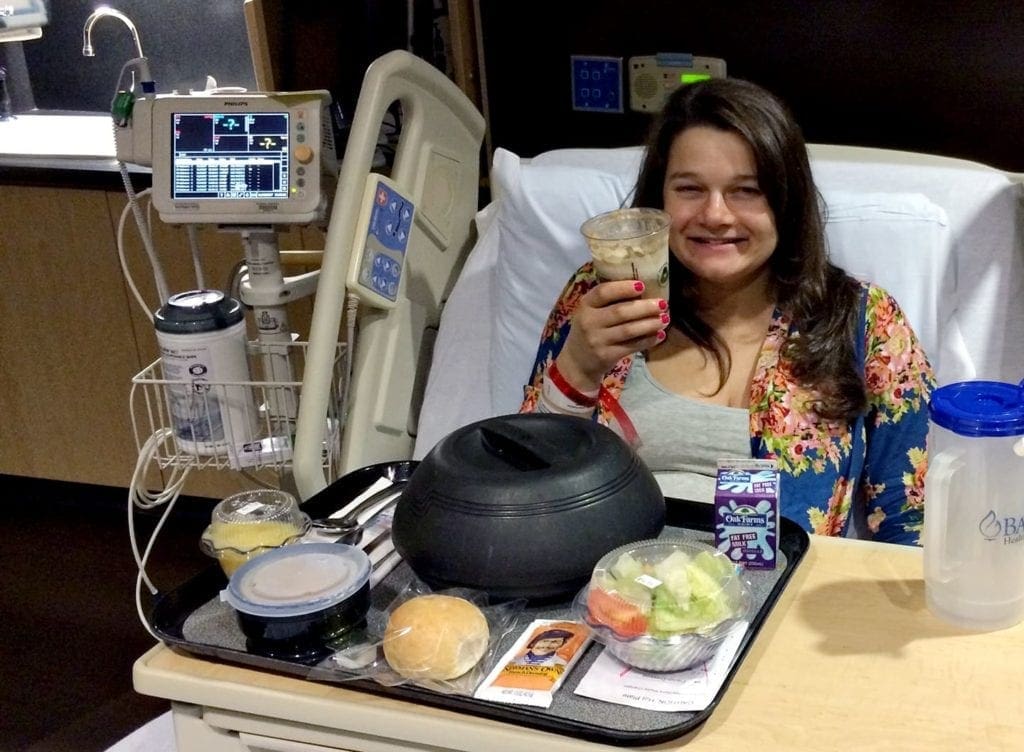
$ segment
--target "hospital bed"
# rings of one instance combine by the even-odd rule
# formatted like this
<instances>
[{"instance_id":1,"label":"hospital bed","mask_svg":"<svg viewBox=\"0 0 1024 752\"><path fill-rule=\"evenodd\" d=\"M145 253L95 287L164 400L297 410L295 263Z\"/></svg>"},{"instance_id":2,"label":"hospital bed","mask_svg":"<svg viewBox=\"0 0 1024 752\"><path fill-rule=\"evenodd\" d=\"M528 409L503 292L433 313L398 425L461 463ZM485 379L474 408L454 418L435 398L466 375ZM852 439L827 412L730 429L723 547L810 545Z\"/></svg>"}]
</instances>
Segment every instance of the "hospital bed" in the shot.
<instances>
[{"instance_id":1,"label":"hospital bed","mask_svg":"<svg viewBox=\"0 0 1024 752\"><path fill-rule=\"evenodd\" d=\"M477 162L483 129L483 119L449 81L404 53L392 53L370 67L359 102L327 237L301 398L294 470L301 495L306 499L325 486L321 454L331 367L344 304L344 278L354 240L358 206L382 116L393 101L401 101L406 117L392 177L421 209L410 241L407 277L394 310L363 310L356 342L349 415L344 430L342 472L377 462L423 456L445 435L468 422L517 410L546 315L569 275L589 256L577 228L590 216L627 203L641 157L641 148L561 149L526 158L497 148L490 173L493 200L477 212ZM860 147L810 145L811 166L828 210L827 235L833 260L854 274L875 280L896 296L923 342L942 384L975 377L1019 381L1024 369L1024 176L957 159ZM171 690L174 678L148 679L149 692L173 698L180 749L210 749L215 737L224 749L241 749L222 731L236 722L228 712L213 712L209 723L197 703L228 707L234 702L216 680L196 695ZM277 723L281 710L268 698L265 716L248 716L284 737L303 738L293 721ZM166 725L144 729L121 748L153 748L166 741ZM254 685L245 692L254 698L267 692Z\"/></svg>"},{"instance_id":2,"label":"hospital bed","mask_svg":"<svg viewBox=\"0 0 1024 752\"><path fill-rule=\"evenodd\" d=\"M832 260L850 273L878 283L894 295L920 337L941 384L976 378L1018 382L1024 375L1024 177L960 159L871 148L813 144L808 147L814 176L827 208L827 237ZM590 216L628 203L642 155L641 147L612 149L561 149L527 159L498 148L490 172L494 199L476 215L477 241L445 307L420 416L414 456L419 459L444 435L465 423L518 409L546 316L569 275L590 256L577 228Z\"/></svg>"},{"instance_id":3,"label":"hospital bed","mask_svg":"<svg viewBox=\"0 0 1024 752\"><path fill-rule=\"evenodd\" d=\"M346 300L345 281L353 261L358 262L364 187L374 159L382 120L394 104L401 105L401 133L389 179L415 207L396 304L391 308L363 307L354 340L348 343L353 359L347 385L347 414L342 436L339 474L380 461L405 458L412 450L419 407L441 309L471 246L472 221L478 202L480 148L484 131L484 119L457 87L436 68L404 51L395 50L374 61L365 74L343 160L327 232L312 320L296 429L293 472L298 494L305 500L324 488L329 480L322 461L325 416L332 414L332 367Z\"/></svg>"},{"instance_id":4,"label":"hospital bed","mask_svg":"<svg viewBox=\"0 0 1024 752\"><path fill-rule=\"evenodd\" d=\"M628 203L641 158L642 147L552 150L526 159L498 147L489 173L493 200L478 212L478 157L484 128L482 118L458 89L435 68L398 50L375 61L366 72L338 182L317 291L298 418L294 463L295 483L302 498L309 498L328 484L321 460L324 418L330 393L330 371L345 300L343 280L352 258L363 188L372 160L381 121L391 104L400 102L405 116L391 178L417 205L397 307L388 311L364 307L359 315L339 475L370 464L423 455L453 429L482 418L517 411L546 316L567 278L589 255L578 227L590 216ZM1024 177L960 159L871 148L812 144L809 149L813 173L827 209L827 236L832 260L854 275L875 281L895 295L920 338L942 384L976 377L1017 382L1024 376L1024 226L1021 203Z\"/></svg>"}]
</instances>

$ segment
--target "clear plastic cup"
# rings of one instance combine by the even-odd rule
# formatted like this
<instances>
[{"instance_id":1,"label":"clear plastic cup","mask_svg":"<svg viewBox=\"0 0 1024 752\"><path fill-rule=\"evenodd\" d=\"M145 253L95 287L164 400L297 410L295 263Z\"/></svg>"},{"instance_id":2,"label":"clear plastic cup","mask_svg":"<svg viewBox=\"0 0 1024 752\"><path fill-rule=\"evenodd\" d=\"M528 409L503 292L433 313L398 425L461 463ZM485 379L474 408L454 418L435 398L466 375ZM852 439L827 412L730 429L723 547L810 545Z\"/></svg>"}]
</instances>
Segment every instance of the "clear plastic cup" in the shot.
<instances>
[{"instance_id":1,"label":"clear plastic cup","mask_svg":"<svg viewBox=\"0 0 1024 752\"><path fill-rule=\"evenodd\" d=\"M308 515L300 511L295 497L286 491L271 489L259 489L237 493L221 501L213 510L210 523L203 533L200 544L203 551L218 560L225 574L229 577L243 564L251 558L299 539L310 529L311 521Z\"/></svg>"},{"instance_id":2,"label":"clear plastic cup","mask_svg":"<svg viewBox=\"0 0 1024 752\"><path fill-rule=\"evenodd\" d=\"M642 281L645 287L642 297L668 299L668 276L670 216L662 210L650 208L624 208L604 213L587 220L580 228L591 251L596 273L604 281L635 279Z\"/></svg>"}]
</instances>

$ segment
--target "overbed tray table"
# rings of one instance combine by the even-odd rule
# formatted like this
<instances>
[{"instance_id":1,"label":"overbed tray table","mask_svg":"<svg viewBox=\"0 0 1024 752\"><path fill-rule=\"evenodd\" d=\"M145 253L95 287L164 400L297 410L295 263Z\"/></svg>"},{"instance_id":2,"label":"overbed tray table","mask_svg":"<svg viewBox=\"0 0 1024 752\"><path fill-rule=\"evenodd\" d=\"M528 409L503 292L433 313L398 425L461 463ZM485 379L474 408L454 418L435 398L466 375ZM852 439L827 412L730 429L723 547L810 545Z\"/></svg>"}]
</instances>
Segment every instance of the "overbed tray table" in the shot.
<instances>
[{"instance_id":1,"label":"overbed tray table","mask_svg":"<svg viewBox=\"0 0 1024 752\"><path fill-rule=\"evenodd\" d=\"M1024 625L994 633L968 633L937 621L925 608L921 552L918 548L812 536L806 555L739 666L713 713L704 723L680 737L650 749L725 752L753 748L763 751L896 750L903 752L1018 751L1024 732L1019 700L1024 694ZM137 691L171 700L180 752L358 750L362 752L448 750L464 752L577 752L618 748L449 709L205 658L160 644L137 660L133 674Z\"/></svg>"},{"instance_id":2,"label":"overbed tray table","mask_svg":"<svg viewBox=\"0 0 1024 752\"><path fill-rule=\"evenodd\" d=\"M652 744L676 738L704 722L711 715L772 608L788 582L808 546L808 535L791 521L783 519L780 526L780 561L776 570L748 573L756 609L729 674L709 707L699 712L661 712L602 702L573 694L573 689L603 648L593 643L558 692L550 709L498 703L458 695L442 694L410 684L388 687L366 679L353 680L343 674L333 677L305 663L270 658L248 652L231 608L217 598L227 582L215 565L162 599L153 611L154 628L164 641L186 652L309 679L344 682L346 687L565 734L578 738L620 745ZM712 508L706 504L669 499L666 536L712 543ZM502 641L491 660L496 663L526 625L534 618L573 619L569 602L527 608L518 618L517 628ZM404 562L370 593L374 608L384 609L415 576ZM484 674L493 667L487 664Z\"/></svg>"}]
</instances>

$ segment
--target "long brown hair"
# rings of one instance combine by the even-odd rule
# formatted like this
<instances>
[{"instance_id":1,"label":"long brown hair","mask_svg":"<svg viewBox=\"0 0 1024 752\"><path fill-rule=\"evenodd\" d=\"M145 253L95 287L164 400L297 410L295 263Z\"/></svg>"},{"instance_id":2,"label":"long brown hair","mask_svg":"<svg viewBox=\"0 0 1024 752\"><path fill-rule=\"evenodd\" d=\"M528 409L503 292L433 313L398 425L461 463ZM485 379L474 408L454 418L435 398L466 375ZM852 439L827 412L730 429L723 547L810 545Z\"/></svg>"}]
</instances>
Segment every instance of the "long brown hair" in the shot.
<instances>
[{"instance_id":1,"label":"long brown hair","mask_svg":"<svg viewBox=\"0 0 1024 752\"><path fill-rule=\"evenodd\" d=\"M821 200L813 181L803 134L789 110L777 97L753 83L737 79L712 79L682 87L672 94L651 131L635 191L634 206L661 207L669 152L676 136L689 127L706 126L739 134L752 148L759 186L774 213L779 241L770 261L771 283L777 306L790 316L800 336L788 339L785 355L791 361L794 378L817 394L816 413L827 419L849 419L866 410L867 399L863 378L855 366L855 339L858 335L859 283L828 260ZM670 305L672 325L715 358L719 373L719 389L723 388L731 363L728 348L711 326L702 319L698 311L694 276L670 253Z\"/></svg>"}]
</instances>

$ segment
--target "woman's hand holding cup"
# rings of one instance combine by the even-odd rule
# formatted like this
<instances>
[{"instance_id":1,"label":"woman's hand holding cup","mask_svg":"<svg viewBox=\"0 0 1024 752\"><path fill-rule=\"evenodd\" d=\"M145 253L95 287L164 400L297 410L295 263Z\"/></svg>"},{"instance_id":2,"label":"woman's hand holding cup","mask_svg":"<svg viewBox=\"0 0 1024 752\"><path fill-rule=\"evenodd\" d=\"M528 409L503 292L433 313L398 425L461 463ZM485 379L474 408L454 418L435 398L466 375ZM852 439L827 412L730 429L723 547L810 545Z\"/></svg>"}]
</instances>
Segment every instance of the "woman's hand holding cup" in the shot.
<instances>
[{"instance_id":1,"label":"woman's hand holding cup","mask_svg":"<svg viewBox=\"0 0 1024 752\"><path fill-rule=\"evenodd\" d=\"M601 282L584 296L575 315L565 344L557 359L558 370L571 385L585 393L599 389L604 374L624 357L653 347L665 339L665 328L669 322L668 305L668 244L670 217L665 211L649 208L624 208L598 215L583 223L581 231L591 251L595 270Z\"/></svg>"},{"instance_id":2,"label":"woman's hand holding cup","mask_svg":"<svg viewBox=\"0 0 1024 752\"><path fill-rule=\"evenodd\" d=\"M637 280L620 280L599 283L582 298L565 343L557 359L558 369L567 381L577 389L586 392L598 389L605 374L623 357L655 346L665 338L664 328L669 324L668 304L664 298L644 298L645 284Z\"/></svg>"}]
</instances>

